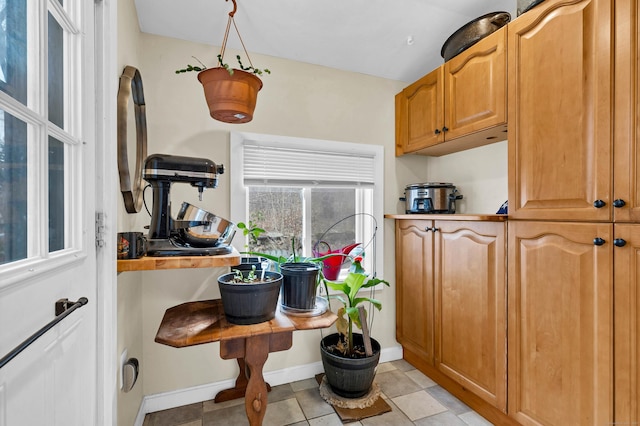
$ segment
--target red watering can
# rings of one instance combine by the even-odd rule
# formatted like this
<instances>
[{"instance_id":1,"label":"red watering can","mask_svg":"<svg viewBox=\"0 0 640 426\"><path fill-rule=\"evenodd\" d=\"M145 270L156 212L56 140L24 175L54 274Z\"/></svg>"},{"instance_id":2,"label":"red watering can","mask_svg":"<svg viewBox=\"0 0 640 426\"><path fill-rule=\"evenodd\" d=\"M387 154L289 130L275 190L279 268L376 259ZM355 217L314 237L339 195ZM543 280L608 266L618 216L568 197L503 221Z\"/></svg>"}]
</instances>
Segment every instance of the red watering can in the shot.
<instances>
[{"instance_id":1,"label":"red watering can","mask_svg":"<svg viewBox=\"0 0 640 426\"><path fill-rule=\"evenodd\" d=\"M353 249L362 243L357 243L349 245L337 250L331 251L330 247L325 241L320 241L314 246L313 253L315 257L320 257L332 254L336 255L323 260L323 267L322 271L325 278L329 280L337 280L341 267L345 260L345 256L349 254Z\"/></svg>"}]
</instances>

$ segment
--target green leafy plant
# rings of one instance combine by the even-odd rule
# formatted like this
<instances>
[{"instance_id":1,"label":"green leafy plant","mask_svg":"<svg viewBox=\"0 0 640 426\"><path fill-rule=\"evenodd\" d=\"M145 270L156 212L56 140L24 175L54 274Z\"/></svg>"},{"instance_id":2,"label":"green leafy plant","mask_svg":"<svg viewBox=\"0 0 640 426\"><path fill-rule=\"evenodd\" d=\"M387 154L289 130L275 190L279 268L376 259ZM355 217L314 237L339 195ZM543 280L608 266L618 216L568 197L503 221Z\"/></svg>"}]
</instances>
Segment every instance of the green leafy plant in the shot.
<instances>
[{"instance_id":1,"label":"green leafy plant","mask_svg":"<svg viewBox=\"0 0 640 426\"><path fill-rule=\"evenodd\" d=\"M343 305L337 312L338 318L336 325L337 330L341 337L341 340L335 349L347 357L353 357L356 353L353 337L353 325L362 329L362 325L358 307L362 304L369 303L379 311L383 307L380 301L371 297L359 296L359 290L373 287L379 284L390 285L386 280L379 278L369 278L361 264L362 256L358 256L353 259L348 275L343 282L322 280L327 288L327 295L329 289L343 293L336 295L331 295L328 297L338 299ZM365 318L362 320L366 321L366 307L365 310Z\"/></svg>"},{"instance_id":2,"label":"green leafy plant","mask_svg":"<svg viewBox=\"0 0 640 426\"><path fill-rule=\"evenodd\" d=\"M313 263L319 265L318 274L316 280L316 289L323 282L324 278L322 271L322 261L331 257L337 256L348 257L347 255L341 254L330 254L319 257L310 257L302 256L296 253L295 244L295 236L291 240L292 253L289 257L281 256L277 256L265 253L249 251L242 253L261 257L272 261L276 266L276 270L280 272L280 265L287 263Z\"/></svg>"},{"instance_id":3,"label":"green leafy plant","mask_svg":"<svg viewBox=\"0 0 640 426\"><path fill-rule=\"evenodd\" d=\"M248 225L243 222L237 223L236 227L242 230L245 237L249 236L249 243L245 245L245 248L248 248L258 243L258 237L262 234L266 232L265 230L257 226L258 225L249 219Z\"/></svg>"},{"instance_id":4,"label":"green leafy plant","mask_svg":"<svg viewBox=\"0 0 640 426\"><path fill-rule=\"evenodd\" d=\"M251 251L242 253L263 257L277 264L278 266L285 263L312 263L321 264L322 261L328 258L336 256L340 256L347 257L347 255L341 254L330 254L319 257L308 257L302 256L296 253L295 244L295 237L292 237L291 242L292 253L289 257L281 256L277 256L269 254Z\"/></svg>"},{"instance_id":5,"label":"green leafy plant","mask_svg":"<svg viewBox=\"0 0 640 426\"><path fill-rule=\"evenodd\" d=\"M246 276L244 275L242 271L237 269L233 269L234 276L230 282L237 283L249 283L268 282L274 279L271 277L261 277L256 274L256 266L252 264L252 269L248 272Z\"/></svg>"},{"instance_id":6,"label":"green leafy plant","mask_svg":"<svg viewBox=\"0 0 640 426\"><path fill-rule=\"evenodd\" d=\"M271 74L271 71L268 69L262 69L254 68L252 65L246 66L243 65L240 55L235 55L239 65L240 70L258 75L263 75L263 73ZM178 74L189 72L198 72L206 70L207 68L197 57L193 56L194 59L199 62L200 65L193 65L189 64L184 68L176 70L175 73ZM223 62L223 58L220 53L217 57L219 66L226 69L232 76L235 70L227 64Z\"/></svg>"}]
</instances>

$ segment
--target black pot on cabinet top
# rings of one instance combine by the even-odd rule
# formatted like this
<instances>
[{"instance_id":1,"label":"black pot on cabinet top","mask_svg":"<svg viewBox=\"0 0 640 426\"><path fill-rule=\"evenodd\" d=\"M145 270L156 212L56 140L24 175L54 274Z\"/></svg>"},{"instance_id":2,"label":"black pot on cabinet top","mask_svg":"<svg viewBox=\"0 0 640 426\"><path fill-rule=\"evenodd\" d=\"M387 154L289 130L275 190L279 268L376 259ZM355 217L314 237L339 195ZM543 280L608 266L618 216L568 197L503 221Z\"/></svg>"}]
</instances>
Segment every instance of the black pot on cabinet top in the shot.
<instances>
[{"instance_id":1,"label":"black pot on cabinet top","mask_svg":"<svg viewBox=\"0 0 640 426\"><path fill-rule=\"evenodd\" d=\"M506 25L511 19L511 15L507 12L493 12L482 16L466 24L453 33L444 43L441 50L441 55L446 62L484 38Z\"/></svg>"}]
</instances>

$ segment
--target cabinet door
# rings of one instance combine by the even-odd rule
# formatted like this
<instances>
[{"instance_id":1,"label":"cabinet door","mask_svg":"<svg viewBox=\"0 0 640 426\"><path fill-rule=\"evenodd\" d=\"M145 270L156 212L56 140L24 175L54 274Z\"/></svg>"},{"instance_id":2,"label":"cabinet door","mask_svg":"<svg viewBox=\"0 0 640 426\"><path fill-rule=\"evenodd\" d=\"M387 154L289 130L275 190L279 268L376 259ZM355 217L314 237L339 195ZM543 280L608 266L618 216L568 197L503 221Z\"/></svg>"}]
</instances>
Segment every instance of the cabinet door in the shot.
<instances>
[{"instance_id":1,"label":"cabinet door","mask_svg":"<svg viewBox=\"0 0 640 426\"><path fill-rule=\"evenodd\" d=\"M611 219L611 206L612 88L612 0L549 0L541 7L535 8L508 24L508 99L509 211L510 217L521 219L537 219L607 221ZM597 209L593 203L600 199L605 206Z\"/></svg>"},{"instance_id":2,"label":"cabinet door","mask_svg":"<svg viewBox=\"0 0 640 426\"><path fill-rule=\"evenodd\" d=\"M444 64L445 92L445 125L447 129L444 139L449 140L484 129L506 123L506 26L477 43L467 50L453 58ZM504 136L502 140L506 139L506 132Z\"/></svg>"},{"instance_id":3,"label":"cabinet door","mask_svg":"<svg viewBox=\"0 0 640 426\"><path fill-rule=\"evenodd\" d=\"M640 40L640 14L637 0L617 0L615 11L615 32L616 41L615 64L615 94L614 117L615 121L614 144L614 221L640 221L640 122L637 117L640 112L640 70L638 65ZM624 202L623 206L620 200Z\"/></svg>"},{"instance_id":4,"label":"cabinet door","mask_svg":"<svg viewBox=\"0 0 640 426\"><path fill-rule=\"evenodd\" d=\"M612 355L613 336L612 241L612 224L509 221L508 229L508 414L524 425L607 425L613 422ZM602 238L605 244L595 245L594 238Z\"/></svg>"},{"instance_id":5,"label":"cabinet door","mask_svg":"<svg viewBox=\"0 0 640 426\"><path fill-rule=\"evenodd\" d=\"M396 337L399 343L420 355L428 364L433 365L433 326L434 322L432 269L433 261L432 251L433 233L425 230L432 227L432 222L423 220L396 220Z\"/></svg>"},{"instance_id":6,"label":"cabinet door","mask_svg":"<svg viewBox=\"0 0 640 426\"><path fill-rule=\"evenodd\" d=\"M614 248L615 312L614 322L615 360L614 382L615 396L614 403L616 424L637 424L640 420L640 268L640 225L624 224L614 224L614 230L615 238L624 240L624 246Z\"/></svg>"},{"instance_id":7,"label":"cabinet door","mask_svg":"<svg viewBox=\"0 0 640 426\"><path fill-rule=\"evenodd\" d=\"M497 408L506 413L506 303L505 224L493 222L436 221L435 246L435 312L436 366L440 371Z\"/></svg>"},{"instance_id":8,"label":"cabinet door","mask_svg":"<svg viewBox=\"0 0 640 426\"><path fill-rule=\"evenodd\" d=\"M441 130L444 122L443 111L443 68L439 67L416 82L412 84L396 95L396 155L400 155L413 152L439 143L444 140L444 135Z\"/></svg>"}]
</instances>

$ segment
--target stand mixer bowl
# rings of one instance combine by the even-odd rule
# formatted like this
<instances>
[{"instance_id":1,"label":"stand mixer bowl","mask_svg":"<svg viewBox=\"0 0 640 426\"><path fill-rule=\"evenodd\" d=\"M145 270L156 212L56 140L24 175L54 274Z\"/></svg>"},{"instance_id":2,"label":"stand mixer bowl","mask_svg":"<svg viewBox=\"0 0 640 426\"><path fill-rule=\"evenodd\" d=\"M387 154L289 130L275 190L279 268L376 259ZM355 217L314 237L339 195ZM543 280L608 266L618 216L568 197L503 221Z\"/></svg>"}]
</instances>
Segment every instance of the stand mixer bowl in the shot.
<instances>
[{"instance_id":1,"label":"stand mixer bowl","mask_svg":"<svg viewBox=\"0 0 640 426\"><path fill-rule=\"evenodd\" d=\"M227 220L205 210L199 208L187 202L183 202L176 221L176 231L179 239L183 242L193 247L217 247L230 244L235 234L235 224Z\"/></svg>"}]
</instances>

